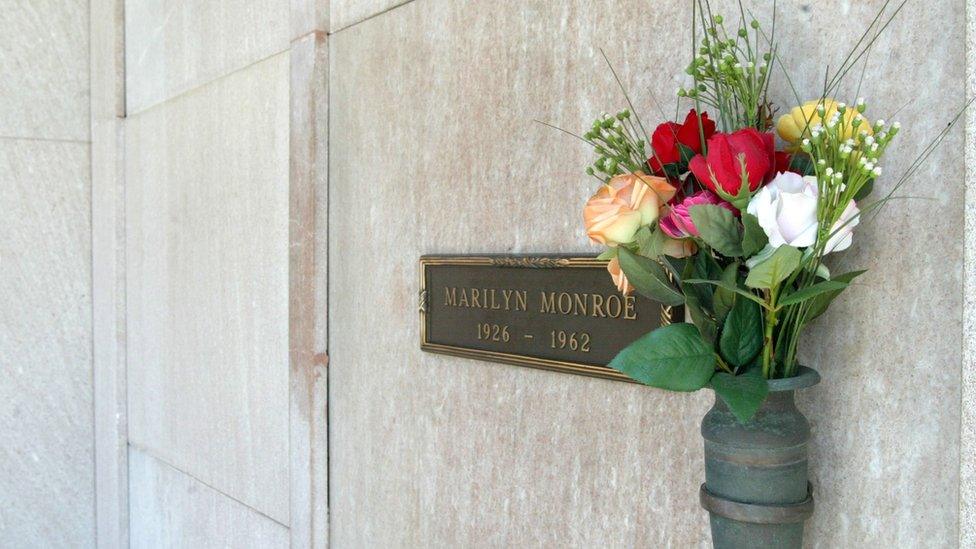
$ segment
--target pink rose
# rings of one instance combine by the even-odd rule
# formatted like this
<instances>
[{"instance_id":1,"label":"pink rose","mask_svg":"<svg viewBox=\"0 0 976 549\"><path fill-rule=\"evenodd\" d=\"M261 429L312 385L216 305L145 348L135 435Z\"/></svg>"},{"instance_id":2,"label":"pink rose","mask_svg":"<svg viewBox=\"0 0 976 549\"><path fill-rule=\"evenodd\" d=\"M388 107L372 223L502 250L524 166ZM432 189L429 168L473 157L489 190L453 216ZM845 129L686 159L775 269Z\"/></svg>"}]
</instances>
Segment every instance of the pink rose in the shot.
<instances>
[{"instance_id":1,"label":"pink rose","mask_svg":"<svg viewBox=\"0 0 976 549\"><path fill-rule=\"evenodd\" d=\"M722 206L735 214L739 213L732 205L724 201L707 189L692 196L686 198L679 204L673 207L668 215L661 217L659 223L661 230L673 238L685 238L693 236L700 236L700 232L694 225L689 212L690 206L709 204Z\"/></svg>"}]
</instances>

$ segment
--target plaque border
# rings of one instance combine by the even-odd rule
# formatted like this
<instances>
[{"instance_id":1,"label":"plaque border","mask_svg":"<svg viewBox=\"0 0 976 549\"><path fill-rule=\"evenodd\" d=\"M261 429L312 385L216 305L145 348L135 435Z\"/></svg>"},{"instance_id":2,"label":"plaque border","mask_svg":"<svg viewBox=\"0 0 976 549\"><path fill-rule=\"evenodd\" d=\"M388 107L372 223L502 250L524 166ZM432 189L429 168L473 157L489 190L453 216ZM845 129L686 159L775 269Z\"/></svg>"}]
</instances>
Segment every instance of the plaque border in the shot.
<instances>
[{"instance_id":1,"label":"plaque border","mask_svg":"<svg viewBox=\"0 0 976 549\"><path fill-rule=\"evenodd\" d=\"M480 266L523 269L596 268L605 270L609 261L599 259L595 256L549 254L499 255L486 254L482 255L423 255L419 261L419 285L420 345L422 351L465 358L476 359L553 371L635 383L639 383L616 370L576 362L542 358L519 354L475 349L435 343L427 340L428 321L426 307L427 300L426 275L428 266ZM671 324L674 307L661 304L661 326Z\"/></svg>"}]
</instances>

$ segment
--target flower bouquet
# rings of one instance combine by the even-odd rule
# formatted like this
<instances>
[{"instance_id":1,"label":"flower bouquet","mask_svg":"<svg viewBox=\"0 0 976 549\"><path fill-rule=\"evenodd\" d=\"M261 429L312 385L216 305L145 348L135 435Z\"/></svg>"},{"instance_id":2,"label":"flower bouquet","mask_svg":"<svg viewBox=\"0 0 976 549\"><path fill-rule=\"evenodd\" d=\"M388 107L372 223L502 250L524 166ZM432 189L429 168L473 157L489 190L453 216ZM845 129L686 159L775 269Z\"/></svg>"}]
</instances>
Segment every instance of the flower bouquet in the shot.
<instances>
[{"instance_id":1,"label":"flower bouquet","mask_svg":"<svg viewBox=\"0 0 976 549\"><path fill-rule=\"evenodd\" d=\"M741 20L732 30L703 2L693 3L694 55L686 70L690 83L676 93L688 110L682 120L663 122L647 132L625 92L629 108L614 115L601 115L581 137L599 156L585 172L600 182L582 212L590 240L607 247L602 255L614 282L622 293L637 292L666 305L683 305L690 320L659 327L621 350L609 366L646 385L673 391L693 391L708 387L716 393L715 403L701 424L705 440L706 480L699 495L710 515L715 546L750 547L800 547L804 521L812 512L812 493L807 478L808 423L793 405L793 391L816 384L819 374L798 364L797 352L802 333L863 271L832 273L824 259L851 247L857 226L880 210L952 127L951 122L884 197L871 200L874 183L882 174L881 159L899 132L899 124L870 119L864 99L844 103L834 99L842 81L900 9L886 19L881 11L840 68L825 78L824 88L805 102L794 89L797 105L779 116L767 96L774 67L782 68L775 40L775 14L770 31L740 8Z\"/></svg>"}]
</instances>

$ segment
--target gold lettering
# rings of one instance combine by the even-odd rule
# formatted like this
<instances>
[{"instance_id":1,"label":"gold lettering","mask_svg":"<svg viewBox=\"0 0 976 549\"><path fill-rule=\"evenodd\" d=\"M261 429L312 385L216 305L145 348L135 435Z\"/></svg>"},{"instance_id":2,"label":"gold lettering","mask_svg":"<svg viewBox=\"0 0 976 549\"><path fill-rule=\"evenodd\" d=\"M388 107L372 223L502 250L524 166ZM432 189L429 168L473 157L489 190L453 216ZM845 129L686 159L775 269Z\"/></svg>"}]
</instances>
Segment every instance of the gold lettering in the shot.
<instances>
[{"instance_id":1,"label":"gold lettering","mask_svg":"<svg viewBox=\"0 0 976 549\"><path fill-rule=\"evenodd\" d=\"M593 306L593 310L592 317L607 317L602 308L604 301L603 296L599 294L593 294L592 297Z\"/></svg>"},{"instance_id":2,"label":"gold lettering","mask_svg":"<svg viewBox=\"0 0 976 549\"><path fill-rule=\"evenodd\" d=\"M516 300L515 309L516 311L520 310L527 311L527 290L516 291L515 296Z\"/></svg>"},{"instance_id":3,"label":"gold lettering","mask_svg":"<svg viewBox=\"0 0 976 549\"><path fill-rule=\"evenodd\" d=\"M619 318L622 309L622 305L620 297L616 294L612 294L606 298L606 310L608 315L612 318ZM614 304L616 308L616 312L614 312Z\"/></svg>"},{"instance_id":4,"label":"gold lettering","mask_svg":"<svg viewBox=\"0 0 976 549\"><path fill-rule=\"evenodd\" d=\"M582 314L584 316L588 315L588 310L586 298L587 294L583 294L573 293L574 301L574 307L573 314L578 315Z\"/></svg>"},{"instance_id":5,"label":"gold lettering","mask_svg":"<svg viewBox=\"0 0 976 549\"><path fill-rule=\"evenodd\" d=\"M635 307L635 298L632 296L626 296L624 299L624 319L633 320L637 318Z\"/></svg>"},{"instance_id":6,"label":"gold lettering","mask_svg":"<svg viewBox=\"0 0 976 549\"><path fill-rule=\"evenodd\" d=\"M557 303L559 312L564 315L568 315L572 310L572 297L567 292L563 292L559 294Z\"/></svg>"},{"instance_id":7,"label":"gold lettering","mask_svg":"<svg viewBox=\"0 0 976 549\"><path fill-rule=\"evenodd\" d=\"M468 303L467 293L463 287L460 292L460 298L457 306L462 307L469 307L469 301Z\"/></svg>"},{"instance_id":8,"label":"gold lettering","mask_svg":"<svg viewBox=\"0 0 976 549\"><path fill-rule=\"evenodd\" d=\"M555 292L549 292L548 295L543 291L541 294L541 305L540 312L543 313L555 314Z\"/></svg>"},{"instance_id":9,"label":"gold lettering","mask_svg":"<svg viewBox=\"0 0 976 549\"><path fill-rule=\"evenodd\" d=\"M469 291L471 291L471 306L479 308L481 307L480 298L480 292L478 288L473 288Z\"/></svg>"},{"instance_id":10,"label":"gold lettering","mask_svg":"<svg viewBox=\"0 0 976 549\"><path fill-rule=\"evenodd\" d=\"M445 300L444 305L457 307L456 291L456 287L445 287Z\"/></svg>"},{"instance_id":11,"label":"gold lettering","mask_svg":"<svg viewBox=\"0 0 976 549\"><path fill-rule=\"evenodd\" d=\"M505 301L505 310L510 310L510 303L512 295L512 290L504 289L503 288L502 293L503 297Z\"/></svg>"},{"instance_id":12,"label":"gold lettering","mask_svg":"<svg viewBox=\"0 0 976 549\"><path fill-rule=\"evenodd\" d=\"M491 292L490 293L491 309L495 310L499 310L501 308L497 302L496 299L496 291L495 289L491 289L487 291Z\"/></svg>"}]
</instances>

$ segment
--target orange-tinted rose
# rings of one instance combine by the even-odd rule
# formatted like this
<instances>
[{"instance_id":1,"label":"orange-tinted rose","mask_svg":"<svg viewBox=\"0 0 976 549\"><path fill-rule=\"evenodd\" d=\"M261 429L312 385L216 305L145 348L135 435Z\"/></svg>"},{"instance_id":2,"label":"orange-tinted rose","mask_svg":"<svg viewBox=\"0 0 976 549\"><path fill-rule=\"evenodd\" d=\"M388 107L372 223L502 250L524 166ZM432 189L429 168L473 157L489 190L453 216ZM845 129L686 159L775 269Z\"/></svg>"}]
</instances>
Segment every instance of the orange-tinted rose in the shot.
<instances>
[{"instance_id":1,"label":"orange-tinted rose","mask_svg":"<svg viewBox=\"0 0 976 549\"><path fill-rule=\"evenodd\" d=\"M622 294L627 295L632 294L633 289L621 268L619 264L619 260L615 257L609 261L607 269L611 276L615 285Z\"/></svg>"},{"instance_id":2,"label":"orange-tinted rose","mask_svg":"<svg viewBox=\"0 0 976 549\"><path fill-rule=\"evenodd\" d=\"M594 196L589 199L584 208L583 215L587 234L593 242L613 247L633 242L637 231L642 227L655 223L660 215L660 210L674 195L676 191L663 177L650 176L640 172L616 176L600 188Z\"/></svg>"}]
</instances>

